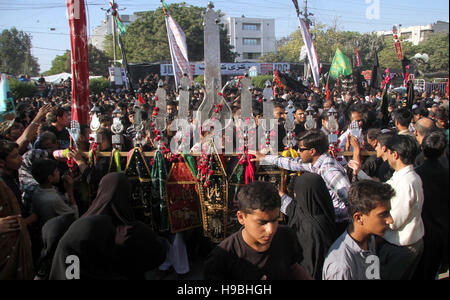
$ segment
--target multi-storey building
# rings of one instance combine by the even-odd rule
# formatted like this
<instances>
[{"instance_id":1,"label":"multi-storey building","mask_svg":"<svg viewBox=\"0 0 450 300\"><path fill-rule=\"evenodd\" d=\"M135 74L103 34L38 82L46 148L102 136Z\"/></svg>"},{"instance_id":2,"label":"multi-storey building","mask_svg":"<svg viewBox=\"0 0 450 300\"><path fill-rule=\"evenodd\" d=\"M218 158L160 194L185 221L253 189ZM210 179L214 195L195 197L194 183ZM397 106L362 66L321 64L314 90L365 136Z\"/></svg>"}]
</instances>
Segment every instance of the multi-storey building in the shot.
<instances>
[{"instance_id":1,"label":"multi-storey building","mask_svg":"<svg viewBox=\"0 0 450 300\"><path fill-rule=\"evenodd\" d=\"M229 17L224 20L225 26L227 30L230 43L234 48L233 50L238 54L235 62L256 62L263 55L267 53L276 51L275 24L275 19L246 18L244 16L240 18L234 17Z\"/></svg>"}]
</instances>

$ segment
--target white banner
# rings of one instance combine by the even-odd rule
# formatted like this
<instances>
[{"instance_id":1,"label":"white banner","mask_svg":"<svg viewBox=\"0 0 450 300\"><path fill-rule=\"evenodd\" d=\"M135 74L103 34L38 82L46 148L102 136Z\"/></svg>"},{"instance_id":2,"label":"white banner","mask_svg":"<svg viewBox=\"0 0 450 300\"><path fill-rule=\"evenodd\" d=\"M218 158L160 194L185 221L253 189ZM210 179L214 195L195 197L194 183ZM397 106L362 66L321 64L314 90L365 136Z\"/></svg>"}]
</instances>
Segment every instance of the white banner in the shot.
<instances>
[{"instance_id":1,"label":"white banner","mask_svg":"<svg viewBox=\"0 0 450 300\"><path fill-rule=\"evenodd\" d=\"M309 64L310 64L313 75L314 81L316 87L319 87L319 64L317 55L311 36L307 27L304 21L300 18L299 17L300 27L300 28L305 45L307 48L307 52L309 60Z\"/></svg>"},{"instance_id":2,"label":"white banner","mask_svg":"<svg viewBox=\"0 0 450 300\"><path fill-rule=\"evenodd\" d=\"M173 68L175 69L175 77L176 87L178 87L180 83L182 77L185 72L188 76L192 83L193 79L188 58L188 54L185 34L183 31L170 14L167 14L166 19L166 25L172 61Z\"/></svg>"},{"instance_id":3,"label":"white banner","mask_svg":"<svg viewBox=\"0 0 450 300\"><path fill-rule=\"evenodd\" d=\"M304 44L304 46L302 46L299 58L299 61L303 61L306 58L307 54L307 48Z\"/></svg>"},{"instance_id":4,"label":"white banner","mask_svg":"<svg viewBox=\"0 0 450 300\"><path fill-rule=\"evenodd\" d=\"M117 85L123 85L125 81L126 84L126 72L125 68L115 67L112 66L110 67L109 68L110 82L112 82Z\"/></svg>"},{"instance_id":5,"label":"white banner","mask_svg":"<svg viewBox=\"0 0 450 300\"><path fill-rule=\"evenodd\" d=\"M286 72L290 71L290 63L221 63L221 75L244 75L244 73L249 71L251 67L256 67L258 74L272 74L274 70L278 70L281 72ZM161 76L173 76L173 68L171 64L160 64L160 70ZM204 70L205 66L203 63L198 63L194 64L191 64L191 71L195 76L204 74Z\"/></svg>"}]
</instances>

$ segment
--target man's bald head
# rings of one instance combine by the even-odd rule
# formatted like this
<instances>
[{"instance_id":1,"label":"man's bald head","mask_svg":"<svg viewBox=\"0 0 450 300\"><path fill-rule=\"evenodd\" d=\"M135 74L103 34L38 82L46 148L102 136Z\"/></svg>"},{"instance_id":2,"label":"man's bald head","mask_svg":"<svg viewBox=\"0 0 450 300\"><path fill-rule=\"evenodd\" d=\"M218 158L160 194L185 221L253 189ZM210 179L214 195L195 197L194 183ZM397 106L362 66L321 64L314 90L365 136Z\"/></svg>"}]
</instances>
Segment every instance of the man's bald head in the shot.
<instances>
[{"instance_id":1,"label":"man's bald head","mask_svg":"<svg viewBox=\"0 0 450 300\"><path fill-rule=\"evenodd\" d=\"M421 145L425 136L436 128L434 122L434 121L429 118L422 118L416 122L415 127L415 135L417 140Z\"/></svg>"}]
</instances>

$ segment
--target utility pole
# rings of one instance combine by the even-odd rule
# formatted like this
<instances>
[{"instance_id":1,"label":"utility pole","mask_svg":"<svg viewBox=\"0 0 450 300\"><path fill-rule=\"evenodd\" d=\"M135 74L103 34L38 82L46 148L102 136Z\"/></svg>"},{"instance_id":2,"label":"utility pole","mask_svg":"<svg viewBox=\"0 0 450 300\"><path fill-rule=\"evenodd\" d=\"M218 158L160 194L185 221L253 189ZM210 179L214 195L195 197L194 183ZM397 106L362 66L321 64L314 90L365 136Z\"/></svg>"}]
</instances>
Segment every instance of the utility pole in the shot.
<instances>
[{"instance_id":1,"label":"utility pole","mask_svg":"<svg viewBox=\"0 0 450 300\"><path fill-rule=\"evenodd\" d=\"M308 13L308 2L309 1L305 0L304 1L303 20L309 30L313 23L309 18L309 16L313 16L313 14L312 13ZM310 68L308 57L305 58L304 69L304 79L307 80L309 76L309 72Z\"/></svg>"},{"instance_id":2,"label":"utility pole","mask_svg":"<svg viewBox=\"0 0 450 300\"><path fill-rule=\"evenodd\" d=\"M116 26L116 22L114 16L118 9L118 5L114 0L110 0L110 8L107 9L101 8L102 10L106 11L107 21L109 16L110 20L111 18L112 36L113 56L113 65L116 65L117 59L117 49L116 45L117 37L116 30L117 30ZM124 10L126 8L124 8L120 10Z\"/></svg>"},{"instance_id":3,"label":"utility pole","mask_svg":"<svg viewBox=\"0 0 450 300\"><path fill-rule=\"evenodd\" d=\"M306 0L304 0L304 5L303 18L309 30L313 23L313 22L309 17L314 15L312 13L308 13L308 1Z\"/></svg>"}]
</instances>

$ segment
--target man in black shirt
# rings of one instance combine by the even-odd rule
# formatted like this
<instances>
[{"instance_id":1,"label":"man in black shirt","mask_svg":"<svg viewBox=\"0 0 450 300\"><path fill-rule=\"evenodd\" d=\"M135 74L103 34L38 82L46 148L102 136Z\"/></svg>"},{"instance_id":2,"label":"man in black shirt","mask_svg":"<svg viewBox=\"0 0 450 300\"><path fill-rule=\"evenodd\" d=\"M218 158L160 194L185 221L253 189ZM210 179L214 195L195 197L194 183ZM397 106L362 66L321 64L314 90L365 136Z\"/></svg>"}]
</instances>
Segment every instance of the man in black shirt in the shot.
<instances>
[{"instance_id":1,"label":"man in black shirt","mask_svg":"<svg viewBox=\"0 0 450 300\"><path fill-rule=\"evenodd\" d=\"M58 107L55 111L49 114L48 116L51 126L45 128L41 131L47 130L53 132L56 136L58 143L58 149L64 149L69 148L70 144L70 136L68 130L65 128L70 126L70 114L66 109L62 107Z\"/></svg>"},{"instance_id":2,"label":"man in black shirt","mask_svg":"<svg viewBox=\"0 0 450 300\"><path fill-rule=\"evenodd\" d=\"M302 266L298 263L302 255L294 233L288 226L278 225L281 201L279 194L272 184L264 182L254 182L241 188L237 195L239 206L237 214L238 220L243 227L220 243L212 252L205 263L205 279L214 280L234 279L241 280L255 280L312 279Z\"/></svg>"}]
</instances>

